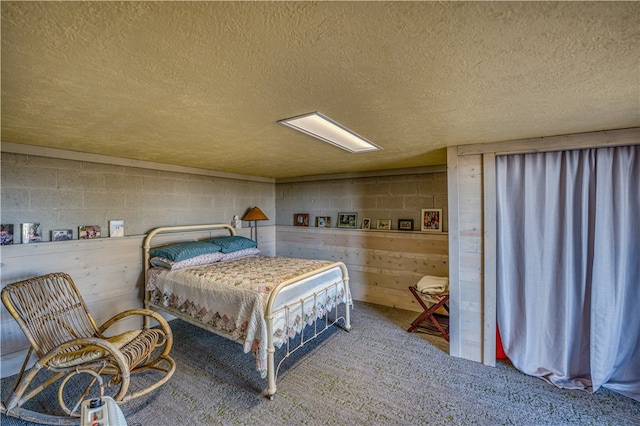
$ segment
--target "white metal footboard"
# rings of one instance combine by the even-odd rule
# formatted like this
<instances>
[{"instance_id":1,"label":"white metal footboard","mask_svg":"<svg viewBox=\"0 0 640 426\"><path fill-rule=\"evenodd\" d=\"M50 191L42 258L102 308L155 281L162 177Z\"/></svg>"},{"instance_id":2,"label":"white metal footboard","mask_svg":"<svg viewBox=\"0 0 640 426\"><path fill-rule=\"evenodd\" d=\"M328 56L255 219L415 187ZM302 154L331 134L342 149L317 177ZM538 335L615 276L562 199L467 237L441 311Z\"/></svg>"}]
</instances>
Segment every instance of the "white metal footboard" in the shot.
<instances>
[{"instance_id":1,"label":"white metal footboard","mask_svg":"<svg viewBox=\"0 0 640 426\"><path fill-rule=\"evenodd\" d=\"M337 262L319 269L283 282L276 286L272 291L267 303L265 317L267 328L268 345L267 350L267 374L268 384L265 392L267 397L273 399L276 392L276 380L278 371L283 361L308 342L314 339L340 320L344 320L344 327L348 332L351 328L350 317L350 302L349 279L347 268L342 262ZM314 307L313 336L305 339L305 325L302 326L301 334L298 345L291 349L289 345L290 339L287 339L285 355L275 367L274 320L280 313L285 313L285 330L291 326L291 320L289 313L293 307L299 306L300 312L304 315L304 304L311 300ZM295 301L284 300L280 293L286 288L303 281L308 278L330 270L337 267L341 268L341 278L316 291L312 294ZM329 312L325 310L320 319L315 311L318 295L324 294L326 302L329 297L329 292L333 288L337 297L340 288L344 288L345 306L344 318L338 315L339 304L336 300L335 313L335 319L329 320ZM324 320L324 324L319 329L318 324L319 320Z\"/></svg>"}]
</instances>

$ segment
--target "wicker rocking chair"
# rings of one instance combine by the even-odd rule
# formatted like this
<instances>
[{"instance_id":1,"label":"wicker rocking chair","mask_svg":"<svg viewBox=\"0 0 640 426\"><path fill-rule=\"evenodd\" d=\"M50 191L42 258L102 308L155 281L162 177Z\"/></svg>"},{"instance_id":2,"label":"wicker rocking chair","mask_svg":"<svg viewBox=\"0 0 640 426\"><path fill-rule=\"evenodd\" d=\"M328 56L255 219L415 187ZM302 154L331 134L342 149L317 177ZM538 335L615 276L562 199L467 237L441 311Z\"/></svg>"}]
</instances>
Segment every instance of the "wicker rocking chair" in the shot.
<instances>
[{"instance_id":1,"label":"wicker rocking chair","mask_svg":"<svg viewBox=\"0 0 640 426\"><path fill-rule=\"evenodd\" d=\"M33 422L51 424L80 424L80 411L83 400L103 396L107 388L109 395L118 403L126 402L155 390L167 381L175 371L175 362L169 355L173 340L171 330L166 320L156 313L145 309L134 309L118 314L98 328L70 276L64 273L53 273L8 285L2 291L2 301L19 325L31 344L13 390L1 407L2 413ZM61 379L57 394L59 404L64 413L43 413L23 407L31 399ZM116 322L135 315L153 318L160 324L160 328L146 328L130 331L111 337L102 334ZM143 386L134 386L130 390L131 375L155 369L144 375ZM38 358L34 366L26 372L31 355L35 352ZM34 380L41 371L46 379Z\"/></svg>"}]
</instances>

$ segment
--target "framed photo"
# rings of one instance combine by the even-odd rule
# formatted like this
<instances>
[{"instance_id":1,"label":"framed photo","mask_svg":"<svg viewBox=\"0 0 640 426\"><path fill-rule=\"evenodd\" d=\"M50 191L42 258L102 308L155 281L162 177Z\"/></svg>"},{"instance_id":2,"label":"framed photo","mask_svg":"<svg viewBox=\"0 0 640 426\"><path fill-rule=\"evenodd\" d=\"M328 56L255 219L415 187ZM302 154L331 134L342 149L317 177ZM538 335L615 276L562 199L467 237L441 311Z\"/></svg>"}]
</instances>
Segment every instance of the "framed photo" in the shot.
<instances>
[{"instance_id":1,"label":"framed photo","mask_svg":"<svg viewBox=\"0 0 640 426\"><path fill-rule=\"evenodd\" d=\"M123 237L124 235L124 220L111 220L113 221L109 221L109 237Z\"/></svg>"},{"instance_id":2,"label":"framed photo","mask_svg":"<svg viewBox=\"0 0 640 426\"><path fill-rule=\"evenodd\" d=\"M87 226L80 226L78 231L79 239L95 239L101 237L101 230L100 226L96 225L89 225Z\"/></svg>"},{"instance_id":3,"label":"framed photo","mask_svg":"<svg viewBox=\"0 0 640 426\"><path fill-rule=\"evenodd\" d=\"M413 231L413 226L414 222L413 219L399 219L398 222L398 230L407 231Z\"/></svg>"},{"instance_id":4,"label":"framed photo","mask_svg":"<svg viewBox=\"0 0 640 426\"><path fill-rule=\"evenodd\" d=\"M331 227L331 217L323 216L319 216L317 217L316 218L316 226L319 227Z\"/></svg>"},{"instance_id":5,"label":"framed photo","mask_svg":"<svg viewBox=\"0 0 640 426\"><path fill-rule=\"evenodd\" d=\"M430 232L442 232L442 209L422 209L421 218L421 231Z\"/></svg>"},{"instance_id":6,"label":"framed photo","mask_svg":"<svg viewBox=\"0 0 640 426\"><path fill-rule=\"evenodd\" d=\"M0 245L14 245L14 224L0 224Z\"/></svg>"},{"instance_id":7,"label":"framed photo","mask_svg":"<svg viewBox=\"0 0 640 426\"><path fill-rule=\"evenodd\" d=\"M52 230L51 233L51 241L63 241L72 240L73 238L73 230L69 229L61 229L59 230Z\"/></svg>"},{"instance_id":8,"label":"framed photo","mask_svg":"<svg viewBox=\"0 0 640 426\"><path fill-rule=\"evenodd\" d=\"M294 214L294 226L309 226L309 214Z\"/></svg>"},{"instance_id":9,"label":"framed photo","mask_svg":"<svg viewBox=\"0 0 640 426\"><path fill-rule=\"evenodd\" d=\"M357 229L357 222L358 214L353 212L342 212L338 214L338 219L337 228L348 228Z\"/></svg>"},{"instance_id":10,"label":"framed photo","mask_svg":"<svg viewBox=\"0 0 640 426\"><path fill-rule=\"evenodd\" d=\"M21 223L22 242L23 244L30 243L39 242L42 240L41 231L41 227L40 223Z\"/></svg>"},{"instance_id":11,"label":"framed photo","mask_svg":"<svg viewBox=\"0 0 640 426\"><path fill-rule=\"evenodd\" d=\"M370 229L371 225L371 219L369 218L363 218L362 225L361 224L361 229Z\"/></svg>"},{"instance_id":12,"label":"framed photo","mask_svg":"<svg viewBox=\"0 0 640 426\"><path fill-rule=\"evenodd\" d=\"M378 219L376 228L379 230L391 230L391 219Z\"/></svg>"}]
</instances>

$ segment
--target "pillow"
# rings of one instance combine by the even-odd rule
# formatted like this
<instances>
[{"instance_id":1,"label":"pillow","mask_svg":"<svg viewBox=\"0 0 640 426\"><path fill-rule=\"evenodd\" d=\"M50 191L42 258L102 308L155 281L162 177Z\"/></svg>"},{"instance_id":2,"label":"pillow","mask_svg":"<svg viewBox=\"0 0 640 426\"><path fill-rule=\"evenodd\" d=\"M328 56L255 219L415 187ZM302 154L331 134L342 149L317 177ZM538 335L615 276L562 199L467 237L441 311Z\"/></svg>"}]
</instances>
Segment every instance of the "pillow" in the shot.
<instances>
[{"instance_id":1,"label":"pillow","mask_svg":"<svg viewBox=\"0 0 640 426\"><path fill-rule=\"evenodd\" d=\"M259 254L260 250L256 248L245 248L247 249L242 249L234 252L223 254L220 262L237 259L245 257L254 256Z\"/></svg>"},{"instance_id":2,"label":"pillow","mask_svg":"<svg viewBox=\"0 0 640 426\"><path fill-rule=\"evenodd\" d=\"M152 249L149 253L155 257L160 257L177 262L204 254L210 253L221 252L221 247L210 242L198 241L200 242L193 241L191 242L186 242L169 245Z\"/></svg>"},{"instance_id":3,"label":"pillow","mask_svg":"<svg viewBox=\"0 0 640 426\"><path fill-rule=\"evenodd\" d=\"M177 262L161 257L154 257L149 261L153 266L173 270L181 269L189 267L198 266L211 263L214 263L221 260L225 254L219 251L214 253L208 253Z\"/></svg>"},{"instance_id":4,"label":"pillow","mask_svg":"<svg viewBox=\"0 0 640 426\"><path fill-rule=\"evenodd\" d=\"M207 241L210 243L218 244L221 248L222 253L230 253L244 249L257 247L257 243L254 241L248 238L240 236L229 236L225 237L218 237Z\"/></svg>"}]
</instances>

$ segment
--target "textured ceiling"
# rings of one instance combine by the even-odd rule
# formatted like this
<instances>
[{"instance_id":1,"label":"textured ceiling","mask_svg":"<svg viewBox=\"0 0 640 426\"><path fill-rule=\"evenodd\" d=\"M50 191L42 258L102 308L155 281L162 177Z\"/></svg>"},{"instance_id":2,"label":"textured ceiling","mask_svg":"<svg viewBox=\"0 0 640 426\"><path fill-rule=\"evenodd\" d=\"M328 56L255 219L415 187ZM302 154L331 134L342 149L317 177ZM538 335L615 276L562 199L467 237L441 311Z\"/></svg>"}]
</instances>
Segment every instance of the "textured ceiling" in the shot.
<instances>
[{"instance_id":1,"label":"textured ceiling","mask_svg":"<svg viewBox=\"0 0 640 426\"><path fill-rule=\"evenodd\" d=\"M640 126L640 2L86 2L2 2L1 139L5 141L273 178L445 164L446 146L490 142ZM351 154L278 124L276 120L318 110L384 148L376 153Z\"/></svg>"}]
</instances>

